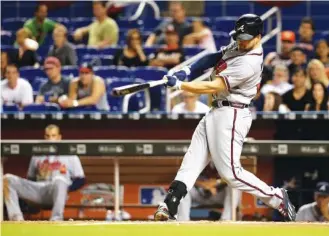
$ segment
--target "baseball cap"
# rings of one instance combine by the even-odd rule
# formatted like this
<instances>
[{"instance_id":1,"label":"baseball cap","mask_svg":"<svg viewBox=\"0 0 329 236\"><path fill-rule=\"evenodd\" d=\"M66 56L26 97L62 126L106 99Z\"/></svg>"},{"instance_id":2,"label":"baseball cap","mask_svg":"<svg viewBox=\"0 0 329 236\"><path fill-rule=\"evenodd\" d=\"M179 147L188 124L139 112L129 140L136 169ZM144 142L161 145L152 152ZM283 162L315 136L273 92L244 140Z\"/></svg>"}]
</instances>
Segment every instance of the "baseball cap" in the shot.
<instances>
[{"instance_id":1,"label":"baseball cap","mask_svg":"<svg viewBox=\"0 0 329 236\"><path fill-rule=\"evenodd\" d=\"M288 41L292 43L295 43L296 39L295 33L292 31L282 31L281 34L281 40L284 41Z\"/></svg>"},{"instance_id":2,"label":"baseball cap","mask_svg":"<svg viewBox=\"0 0 329 236\"><path fill-rule=\"evenodd\" d=\"M47 57L44 63L44 68L47 69L53 68L56 67L61 67L61 64L58 58L54 57Z\"/></svg>"},{"instance_id":3,"label":"baseball cap","mask_svg":"<svg viewBox=\"0 0 329 236\"><path fill-rule=\"evenodd\" d=\"M79 71L81 73L92 73L93 71L93 66L89 63L84 63L80 66Z\"/></svg>"},{"instance_id":4,"label":"baseball cap","mask_svg":"<svg viewBox=\"0 0 329 236\"><path fill-rule=\"evenodd\" d=\"M329 183L327 182L319 182L316 186L315 194L316 193L317 193L321 195L328 195L329 197Z\"/></svg>"}]
</instances>

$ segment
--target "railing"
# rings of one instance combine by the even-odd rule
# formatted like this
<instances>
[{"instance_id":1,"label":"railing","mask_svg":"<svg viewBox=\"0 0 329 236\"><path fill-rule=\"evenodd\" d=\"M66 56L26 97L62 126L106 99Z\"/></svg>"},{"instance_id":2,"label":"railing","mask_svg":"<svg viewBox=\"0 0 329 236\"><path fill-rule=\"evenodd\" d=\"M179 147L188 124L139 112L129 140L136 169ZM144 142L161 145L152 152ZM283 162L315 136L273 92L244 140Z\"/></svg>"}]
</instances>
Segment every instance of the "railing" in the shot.
<instances>
[{"instance_id":1,"label":"railing","mask_svg":"<svg viewBox=\"0 0 329 236\"><path fill-rule=\"evenodd\" d=\"M152 0L143 0L141 1L139 0L140 3L134 15L129 18L130 21L133 21L138 19L142 14L146 6L146 4L149 4L153 10L155 15L155 18L158 19L160 18L160 11L158 5Z\"/></svg>"},{"instance_id":2,"label":"railing","mask_svg":"<svg viewBox=\"0 0 329 236\"><path fill-rule=\"evenodd\" d=\"M268 19L267 26L267 30L261 40L262 44L266 43L269 40L276 35L277 39L276 46L277 53L281 51L281 38L279 33L281 32L282 28L282 21L280 9L277 7L273 7L261 16L261 17L264 22L267 18ZM204 51L184 62L178 65L174 68L171 70L175 71L179 70L181 68L194 62L202 57L208 53ZM172 99L178 96L183 92L180 90L174 91L172 94L170 89L167 89L167 112L170 112L171 107L170 107ZM211 69L204 74L193 80L196 81L202 81L208 78L211 74ZM276 13L277 26L273 29L272 30L273 23L272 18L269 18Z\"/></svg>"}]
</instances>

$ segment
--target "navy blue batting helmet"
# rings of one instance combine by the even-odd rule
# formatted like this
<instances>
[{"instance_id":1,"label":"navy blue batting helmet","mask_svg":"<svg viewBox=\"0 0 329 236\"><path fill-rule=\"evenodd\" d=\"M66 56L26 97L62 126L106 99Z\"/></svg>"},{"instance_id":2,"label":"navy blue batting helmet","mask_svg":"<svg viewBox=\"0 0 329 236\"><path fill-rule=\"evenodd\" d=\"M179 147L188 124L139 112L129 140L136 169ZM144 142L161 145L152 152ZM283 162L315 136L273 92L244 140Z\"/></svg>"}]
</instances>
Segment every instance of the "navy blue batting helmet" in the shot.
<instances>
[{"instance_id":1,"label":"navy blue batting helmet","mask_svg":"<svg viewBox=\"0 0 329 236\"><path fill-rule=\"evenodd\" d=\"M233 30L230 34L234 40L249 40L253 38L258 35L263 33L263 22L261 18L257 15L253 14L244 14L236 21L234 30Z\"/></svg>"}]
</instances>

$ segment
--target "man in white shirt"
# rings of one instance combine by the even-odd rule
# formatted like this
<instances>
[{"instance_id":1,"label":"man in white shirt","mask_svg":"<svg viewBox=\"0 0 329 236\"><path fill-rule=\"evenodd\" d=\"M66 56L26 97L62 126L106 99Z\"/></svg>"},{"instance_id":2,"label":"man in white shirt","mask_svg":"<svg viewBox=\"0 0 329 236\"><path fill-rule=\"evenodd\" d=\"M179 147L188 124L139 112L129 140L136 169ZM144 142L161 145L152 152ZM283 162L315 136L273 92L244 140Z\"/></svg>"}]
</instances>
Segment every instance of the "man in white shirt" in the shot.
<instances>
[{"instance_id":1,"label":"man in white shirt","mask_svg":"<svg viewBox=\"0 0 329 236\"><path fill-rule=\"evenodd\" d=\"M208 112L210 108L206 105L198 100L198 96L199 95L184 91L182 94L182 97L184 101L174 106L172 110L172 113L184 114L187 113L206 113Z\"/></svg>"},{"instance_id":2,"label":"man in white shirt","mask_svg":"<svg viewBox=\"0 0 329 236\"><path fill-rule=\"evenodd\" d=\"M274 92L279 94L280 95L284 94L285 93L293 88L293 85L289 83L288 84L289 76L289 72L288 68L284 65L282 64L280 64L275 66L273 74L273 78L270 84L266 84L262 87L261 92L262 93L265 95L270 92Z\"/></svg>"},{"instance_id":3,"label":"man in white shirt","mask_svg":"<svg viewBox=\"0 0 329 236\"><path fill-rule=\"evenodd\" d=\"M85 182L85 175L80 160L78 156L69 155L63 156L46 155L44 156L33 156L30 163L26 179L10 174L5 174L3 179L4 183L3 187L5 204L6 204L9 220L14 221L20 221L24 220L19 204L19 198L38 205L51 205L52 207L51 221L63 220L63 215L68 192L76 190L82 187ZM61 140L61 135L59 127L55 125L48 125L45 130L45 139L51 141L56 141Z\"/></svg>"},{"instance_id":4,"label":"man in white shirt","mask_svg":"<svg viewBox=\"0 0 329 236\"><path fill-rule=\"evenodd\" d=\"M19 72L17 66L13 64L7 66L6 71L6 79L2 81L1 82L1 94L2 104L5 105L13 104L17 104L21 107L25 105L32 104L33 102L33 91L32 87L29 82L24 79L20 78L19 77Z\"/></svg>"}]
</instances>

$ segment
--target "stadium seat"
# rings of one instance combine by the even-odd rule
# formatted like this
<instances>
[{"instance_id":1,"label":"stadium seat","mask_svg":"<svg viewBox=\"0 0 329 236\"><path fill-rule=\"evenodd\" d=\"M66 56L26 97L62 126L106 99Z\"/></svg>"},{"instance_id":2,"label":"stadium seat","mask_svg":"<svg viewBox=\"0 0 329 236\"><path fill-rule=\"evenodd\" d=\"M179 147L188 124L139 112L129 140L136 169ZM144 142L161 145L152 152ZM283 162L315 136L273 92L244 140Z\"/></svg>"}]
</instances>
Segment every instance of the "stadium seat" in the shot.
<instances>
[{"instance_id":1,"label":"stadium seat","mask_svg":"<svg viewBox=\"0 0 329 236\"><path fill-rule=\"evenodd\" d=\"M2 110L5 112L14 112L19 111L19 106L17 104L13 104L11 105L4 105L2 106Z\"/></svg>"},{"instance_id":2,"label":"stadium seat","mask_svg":"<svg viewBox=\"0 0 329 236\"><path fill-rule=\"evenodd\" d=\"M2 30L6 30L15 32L19 29L23 27L24 24L27 19L28 18L5 18L7 19L3 19L2 24Z\"/></svg>"},{"instance_id":3,"label":"stadium seat","mask_svg":"<svg viewBox=\"0 0 329 236\"><path fill-rule=\"evenodd\" d=\"M1 45L1 51L5 52L9 52L14 49L14 47L10 45Z\"/></svg>"},{"instance_id":4,"label":"stadium seat","mask_svg":"<svg viewBox=\"0 0 329 236\"><path fill-rule=\"evenodd\" d=\"M110 111L115 112L121 112L122 110L123 101L123 97L114 97L110 94L113 88L127 85L135 83L143 83L144 81L145 80L137 79L133 80L130 78L112 78L106 80L107 84L107 96L110 107ZM131 97L131 98L129 102L128 110L131 111L138 111L144 107L145 105L145 97L144 92L140 92Z\"/></svg>"},{"instance_id":5,"label":"stadium seat","mask_svg":"<svg viewBox=\"0 0 329 236\"><path fill-rule=\"evenodd\" d=\"M101 78L115 77L122 78L127 77L131 77L130 69L124 66L96 66L98 67L94 67L94 73L97 75L103 77Z\"/></svg>"},{"instance_id":6,"label":"stadium seat","mask_svg":"<svg viewBox=\"0 0 329 236\"><path fill-rule=\"evenodd\" d=\"M186 56L190 57L195 55L199 53L204 50L204 49L198 46L184 46L183 48L184 56Z\"/></svg>"},{"instance_id":7,"label":"stadium seat","mask_svg":"<svg viewBox=\"0 0 329 236\"><path fill-rule=\"evenodd\" d=\"M44 104L32 104L24 106L22 110L25 112L38 112L55 111L60 111L60 106L54 103L46 103Z\"/></svg>"},{"instance_id":8,"label":"stadium seat","mask_svg":"<svg viewBox=\"0 0 329 236\"><path fill-rule=\"evenodd\" d=\"M86 54L88 55L84 55L81 62L83 63L86 62L90 62L97 59L99 62L101 66L109 66L113 64L113 56L111 55L94 55Z\"/></svg>"},{"instance_id":9,"label":"stadium seat","mask_svg":"<svg viewBox=\"0 0 329 236\"><path fill-rule=\"evenodd\" d=\"M76 30L78 28L87 26L91 24L92 22L92 18L86 17L80 17L76 18L72 18L70 22L70 25L69 30Z\"/></svg>"},{"instance_id":10,"label":"stadium seat","mask_svg":"<svg viewBox=\"0 0 329 236\"><path fill-rule=\"evenodd\" d=\"M36 77L32 80L30 80L30 81L33 91L37 91L35 92L39 91L39 90L41 86L42 85L48 81L48 79L44 77Z\"/></svg>"},{"instance_id":11,"label":"stadium seat","mask_svg":"<svg viewBox=\"0 0 329 236\"><path fill-rule=\"evenodd\" d=\"M124 28L128 30L128 29L137 28L141 28L143 25L143 21L141 20L136 20L132 21L127 19L120 19L120 18L116 20L117 23L120 29L120 30Z\"/></svg>"},{"instance_id":12,"label":"stadium seat","mask_svg":"<svg viewBox=\"0 0 329 236\"><path fill-rule=\"evenodd\" d=\"M235 22L237 19L237 17L216 17L214 23L214 28L217 30L221 31L228 32L228 33L234 29Z\"/></svg>"},{"instance_id":13,"label":"stadium seat","mask_svg":"<svg viewBox=\"0 0 329 236\"><path fill-rule=\"evenodd\" d=\"M46 77L46 75L44 71L40 68L36 68L28 66L29 67L21 67L20 70L20 77L24 78L30 81L30 82L34 80L35 78L40 77Z\"/></svg>"},{"instance_id":14,"label":"stadium seat","mask_svg":"<svg viewBox=\"0 0 329 236\"><path fill-rule=\"evenodd\" d=\"M44 46L40 46L37 51L37 55L39 55L42 59L43 61L47 56L49 51L50 45L42 45ZM47 35L46 40L47 40L52 37L48 36Z\"/></svg>"},{"instance_id":15,"label":"stadium seat","mask_svg":"<svg viewBox=\"0 0 329 236\"><path fill-rule=\"evenodd\" d=\"M148 47L143 47L144 51L145 54L148 55L149 55L156 52L160 47L158 46L150 46Z\"/></svg>"},{"instance_id":16,"label":"stadium seat","mask_svg":"<svg viewBox=\"0 0 329 236\"><path fill-rule=\"evenodd\" d=\"M67 76L71 78L76 77L79 75L79 70L77 66L63 66L61 72L62 75Z\"/></svg>"},{"instance_id":17,"label":"stadium seat","mask_svg":"<svg viewBox=\"0 0 329 236\"><path fill-rule=\"evenodd\" d=\"M231 37L230 36L228 32L218 31L213 31L213 36L216 44L217 50L219 50L221 46L225 46L229 44L230 42Z\"/></svg>"},{"instance_id":18,"label":"stadium seat","mask_svg":"<svg viewBox=\"0 0 329 236\"><path fill-rule=\"evenodd\" d=\"M1 44L4 45L13 45L15 40L15 34L11 33L13 32L7 31L3 31L5 32L1 32Z\"/></svg>"}]
</instances>

